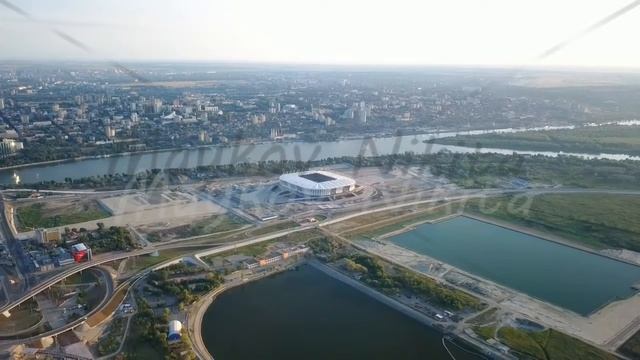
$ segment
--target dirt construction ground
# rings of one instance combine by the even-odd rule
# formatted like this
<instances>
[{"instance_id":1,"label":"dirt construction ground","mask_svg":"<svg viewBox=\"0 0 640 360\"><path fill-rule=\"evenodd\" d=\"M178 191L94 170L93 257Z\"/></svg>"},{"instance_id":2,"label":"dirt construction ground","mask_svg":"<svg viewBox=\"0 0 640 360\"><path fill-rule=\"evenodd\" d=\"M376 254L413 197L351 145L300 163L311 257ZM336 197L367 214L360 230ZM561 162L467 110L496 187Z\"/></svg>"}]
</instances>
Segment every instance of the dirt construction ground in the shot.
<instances>
[{"instance_id":1,"label":"dirt construction ground","mask_svg":"<svg viewBox=\"0 0 640 360\"><path fill-rule=\"evenodd\" d=\"M93 229L97 228L97 222L101 222L108 226L138 226L153 223L170 223L174 226L188 223L217 214L226 213L225 209L210 201L200 199L190 194L172 191L153 193L140 193L104 198L99 200L103 208L114 215L101 219L55 227L63 231L65 227Z\"/></svg>"}]
</instances>

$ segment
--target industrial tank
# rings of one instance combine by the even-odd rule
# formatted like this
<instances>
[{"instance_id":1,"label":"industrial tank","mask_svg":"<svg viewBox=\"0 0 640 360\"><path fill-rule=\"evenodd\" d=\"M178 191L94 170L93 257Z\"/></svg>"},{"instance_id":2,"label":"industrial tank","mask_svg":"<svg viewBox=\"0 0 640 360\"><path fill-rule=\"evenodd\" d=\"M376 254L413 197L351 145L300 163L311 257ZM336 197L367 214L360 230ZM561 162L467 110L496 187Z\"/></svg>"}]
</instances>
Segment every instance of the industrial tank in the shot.
<instances>
[{"instance_id":1,"label":"industrial tank","mask_svg":"<svg viewBox=\"0 0 640 360\"><path fill-rule=\"evenodd\" d=\"M168 327L168 341L176 341L180 340L181 336L182 325L180 321L176 320L173 320L169 322Z\"/></svg>"}]
</instances>

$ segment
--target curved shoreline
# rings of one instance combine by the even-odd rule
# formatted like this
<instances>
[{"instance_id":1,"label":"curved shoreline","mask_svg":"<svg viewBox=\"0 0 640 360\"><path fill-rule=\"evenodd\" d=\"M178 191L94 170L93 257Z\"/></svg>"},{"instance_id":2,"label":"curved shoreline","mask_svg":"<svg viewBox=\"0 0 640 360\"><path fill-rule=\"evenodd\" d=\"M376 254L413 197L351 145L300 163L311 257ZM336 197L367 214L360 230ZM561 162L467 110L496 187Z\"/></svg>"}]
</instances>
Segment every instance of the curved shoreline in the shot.
<instances>
[{"instance_id":1,"label":"curved shoreline","mask_svg":"<svg viewBox=\"0 0 640 360\"><path fill-rule=\"evenodd\" d=\"M213 360L214 358L207 348L202 338L202 321L206 312L210 307L218 296L228 290L282 272L287 270L292 267L301 265L304 262L297 262L286 268L247 278L239 282L224 284L207 294L201 299L190 307L186 312L186 327L192 343L192 349L198 358L202 360Z\"/></svg>"},{"instance_id":2,"label":"curved shoreline","mask_svg":"<svg viewBox=\"0 0 640 360\"><path fill-rule=\"evenodd\" d=\"M376 290L345 275L330 267L313 259L308 261L298 262L284 269L258 276L239 283L224 285L207 294L187 311L186 322L187 330L192 342L192 348L197 357L202 360L214 360L214 358L207 348L202 338L202 322L205 314L218 296L228 290L256 280L260 280L264 278L287 270L292 267L306 264L312 267L326 275L356 290L406 316L434 330L444 334L443 330L437 327L438 322L424 314L388 296L381 293ZM482 345L476 343L470 339L460 336L455 336L476 346ZM500 354L493 354L500 358Z\"/></svg>"}]
</instances>

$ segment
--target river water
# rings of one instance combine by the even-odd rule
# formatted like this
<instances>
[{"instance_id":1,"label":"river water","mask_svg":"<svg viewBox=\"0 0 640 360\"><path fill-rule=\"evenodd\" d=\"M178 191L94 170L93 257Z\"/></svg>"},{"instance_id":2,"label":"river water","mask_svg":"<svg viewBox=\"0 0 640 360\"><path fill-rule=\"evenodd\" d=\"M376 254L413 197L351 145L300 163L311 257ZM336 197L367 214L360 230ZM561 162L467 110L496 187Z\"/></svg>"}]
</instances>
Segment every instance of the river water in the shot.
<instances>
[{"instance_id":1,"label":"river water","mask_svg":"<svg viewBox=\"0 0 640 360\"><path fill-rule=\"evenodd\" d=\"M458 217L441 223L422 225L413 230L388 238L391 242L408 249L440 260L466 271L583 315L587 315L613 300L627 298L635 292L630 286L640 283L640 267L632 265L504 228L465 217Z\"/></svg>"},{"instance_id":2,"label":"river water","mask_svg":"<svg viewBox=\"0 0 640 360\"><path fill-rule=\"evenodd\" d=\"M451 360L442 344L442 334L390 308L385 305L309 266L301 266L295 271L289 271L230 290L219 296L205 313L203 320L202 336L208 350L216 360L253 359L269 360L358 359ZM480 358L462 351L448 343L450 349L457 360L479 360Z\"/></svg>"},{"instance_id":3,"label":"river water","mask_svg":"<svg viewBox=\"0 0 640 360\"><path fill-rule=\"evenodd\" d=\"M560 154L577 156L590 159L594 158L620 160L629 159L640 160L640 158L622 154L583 154L531 151L519 151L504 149L478 148L423 143L425 140L455 136L456 134L467 135L487 133L498 133L517 132L529 130L546 130L555 128L534 128L532 129L505 129L458 132L444 132L427 134L340 140L328 142L295 142L248 144L228 146L213 146L182 150L172 150L88 159L53 164L39 165L0 171L0 184L13 184L18 175L22 183L32 183L44 181L64 181L66 177L75 178L120 173L130 174L152 169L181 168L191 168L203 165L216 165L233 164L271 160L318 160L335 157L360 155L364 156L398 154L410 151L419 154L435 153L445 150L458 153L491 153L510 154L514 153L535 155L556 156Z\"/></svg>"}]
</instances>

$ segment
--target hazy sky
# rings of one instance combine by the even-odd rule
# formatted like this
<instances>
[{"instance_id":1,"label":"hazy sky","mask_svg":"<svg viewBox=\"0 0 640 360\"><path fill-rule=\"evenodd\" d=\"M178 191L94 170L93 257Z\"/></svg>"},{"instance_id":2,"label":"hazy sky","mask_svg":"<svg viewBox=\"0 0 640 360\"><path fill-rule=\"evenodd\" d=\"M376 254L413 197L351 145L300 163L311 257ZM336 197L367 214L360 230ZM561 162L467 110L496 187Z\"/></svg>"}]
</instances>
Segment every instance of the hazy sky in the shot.
<instances>
[{"instance_id":1,"label":"hazy sky","mask_svg":"<svg viewBox=\"0 0 640 360\"><path fill-rule=\"evenodd\" d=\"M214 60L303 63L392 64L563 65L640 67L640 48L637 37L640 32L640 7L581 39L542 61L535 60L537 56L555 44L572 36L627 4L630 0L589 1L581 0L315 0L152 0L120 0L98 1L72 0L8 0L33 16L39 22L31 22L0 5L0 58L21 59ZM70 44L52 32L52 28L59 29L91 47L92 53L88 54Z\"/></svg>"}]
</instances>

